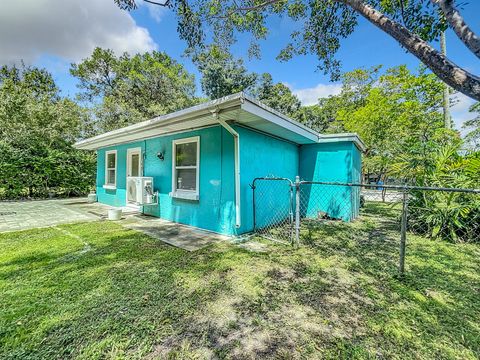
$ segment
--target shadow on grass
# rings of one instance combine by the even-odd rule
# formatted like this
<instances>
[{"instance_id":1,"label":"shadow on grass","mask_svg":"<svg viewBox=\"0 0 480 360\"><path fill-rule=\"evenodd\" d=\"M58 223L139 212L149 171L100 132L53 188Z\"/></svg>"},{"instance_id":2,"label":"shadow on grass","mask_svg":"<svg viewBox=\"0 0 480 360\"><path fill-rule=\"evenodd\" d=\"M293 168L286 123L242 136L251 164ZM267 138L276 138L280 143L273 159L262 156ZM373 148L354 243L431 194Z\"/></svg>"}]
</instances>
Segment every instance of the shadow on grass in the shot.
<instances>
[{"instance_id":1,"label":"shadow on grass","mask_svg":"<svg viewBox=\"0 0 480 360\"><path fill-rule=\"evenodd\" d=\"M267 252L252 252L225 242L191 253L167 246L156 240L110 223L93 223L64 226L68 231L89 240L92 250L70 261L64 261L65 250L51 255L46 250L65 240L57 231L43 238L45 249L29 246L27 231L19 247L14 247L10 256L0 256L0 288L4 312L0 313L0 357L5 359L44 358L224 358L247 359L270 358L474 358L479 351L479 285L478 249L472 246L460 247L450 244L439 246L418 237L412 239L408 249L408 276L401 280L396 277L398 244L397 219L394 213L384 216L376 205L373 212L365 212L359 221L348 224L337 222L310 223L311 242L297 250L281 245L269 245ZM82 245L73 246L68 242L70 251L76 251ZM0 241L18 241L2 236ZM463 271L457 267L463 261Z\"/></svg>"}]
</instances>

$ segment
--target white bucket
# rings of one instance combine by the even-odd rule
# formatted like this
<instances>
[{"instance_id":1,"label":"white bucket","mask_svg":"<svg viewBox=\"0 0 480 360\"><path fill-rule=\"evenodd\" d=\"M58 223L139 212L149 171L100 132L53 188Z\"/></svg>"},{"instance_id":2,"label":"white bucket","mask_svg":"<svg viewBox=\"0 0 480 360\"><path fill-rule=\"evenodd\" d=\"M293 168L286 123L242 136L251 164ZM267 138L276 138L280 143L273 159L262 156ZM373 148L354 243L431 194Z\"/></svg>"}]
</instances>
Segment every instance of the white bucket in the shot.
<instances>
[{"instance_id":1,"label":"white bucket","mask_svg":"<svg viewBox=\"0 0 480 360\"><path fill-rule=\"evenodd\" d=\"M92 194L88 194L87 201L89 203L95 203L97 201L97 197L95 193L90 193Z\"/></svg>"},{"instance_id":2,"label":"white bucket","mask_svg":"<svg viewBox=\"0 0 480 360\"><path fill-rule=\"evenodd\" d=\"M111 209L109 210L108 211L108 220L120 220L122 216L122 210L120 209Z\"/></svg>"}]
</instances>

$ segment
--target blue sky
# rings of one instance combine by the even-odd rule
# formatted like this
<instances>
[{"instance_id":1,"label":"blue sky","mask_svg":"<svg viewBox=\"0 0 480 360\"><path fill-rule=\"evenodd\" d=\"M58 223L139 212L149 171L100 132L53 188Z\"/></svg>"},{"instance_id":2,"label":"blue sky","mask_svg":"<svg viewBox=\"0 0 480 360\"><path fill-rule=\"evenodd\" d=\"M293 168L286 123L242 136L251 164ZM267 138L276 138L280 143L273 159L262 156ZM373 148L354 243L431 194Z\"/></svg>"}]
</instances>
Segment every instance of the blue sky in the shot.
<instances>
[{"instance_id":1,"label":"blue sky","mask_svg":"<svg viewBox=\"0 0 480 360\"><path fill-rule=\"evenodd\" d=\"M69 64L88 56L94 46L110 47L119 52L126 51L135 52L155 49L165 51L182 64L199 79L199 74L190 60L182 56L185 45L177 36L175 20L170 10L144 4L137 10L127 13L115 7L112 0L72 0L60 3L54 0L24 0L8 4L0 16L0 33L16 34L14 38L0 35L0 62L13 62L23 59L27 62L45 67L53 73L64 94L72 96L76 93L76 81L68 74ZM288 38L293 25L289 20L274 18L269 22L270 34L261 44L262 59L248 59L246 52L249 41L248 36L243 36L233 50L236 56L243 57L249 71L271 73L275 81L286 83L306 105L314 102L316 98L337 92L340 85L330 83L328 77L316 70L318 62L314 56L297 57L288 62L280 62L275 59ZM343 63L342 70L347 71L360 67L369 67L380 64L389 67L405 64L413 70L421 64L416 58L406 52L391 38L361 18L360 23L354 34L343 42L338 57ZM453 33L447 32L448 55L458 64L464 66L473 73L480 74L480 62L458 41ZM458 125L473 116L466 111L473 101L459 94L452 113ZM474 14L480 14L480 1L473 1L465 7L464 15L475 31L480 32L480 18Z\"/></svg>"}]
</instances>

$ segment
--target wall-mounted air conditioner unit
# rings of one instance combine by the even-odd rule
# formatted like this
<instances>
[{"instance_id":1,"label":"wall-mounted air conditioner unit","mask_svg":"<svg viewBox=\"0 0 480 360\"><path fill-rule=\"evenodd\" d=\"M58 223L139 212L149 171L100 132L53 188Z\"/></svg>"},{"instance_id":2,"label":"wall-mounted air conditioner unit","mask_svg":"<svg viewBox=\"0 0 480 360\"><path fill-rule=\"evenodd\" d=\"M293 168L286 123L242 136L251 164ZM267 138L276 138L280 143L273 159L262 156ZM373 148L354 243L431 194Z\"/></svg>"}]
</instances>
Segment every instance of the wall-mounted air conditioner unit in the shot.
<instances>
[{"instance_id":1,"label":"wall-mounted air conditioner unit","mask_svg":"<svg viewBox=\"0 0 480 360\"><path fill-rule=\"evenodd\" d=\"M127 177L127 203L133 203L137 205L151 205L157 203L157 195L153 189L153 177Z\"/></svg>"}]
</instances>

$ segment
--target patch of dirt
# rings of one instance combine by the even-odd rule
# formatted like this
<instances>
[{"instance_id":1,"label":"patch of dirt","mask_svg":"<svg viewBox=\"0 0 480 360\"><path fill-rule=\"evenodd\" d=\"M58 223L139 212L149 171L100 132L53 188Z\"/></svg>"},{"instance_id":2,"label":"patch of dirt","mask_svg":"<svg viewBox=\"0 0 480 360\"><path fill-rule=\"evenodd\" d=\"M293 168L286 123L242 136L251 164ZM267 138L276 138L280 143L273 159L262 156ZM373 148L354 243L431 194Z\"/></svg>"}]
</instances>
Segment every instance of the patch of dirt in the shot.
<instances>
[{"instance_id":1,"label":"patch of dirt","mask_svg":"<svg viewBox=\"0 0 480 360\"><path fill-rule=\"evenodd\" d=\"M269 252L268 251L268 245L266 244L255 241L249 241L247 242L241 243L237 245L237 246L252 252L263 253Z\"/></svg>"}]
</instances>

